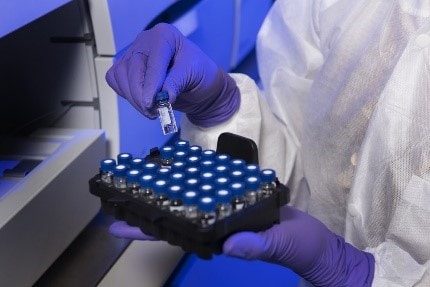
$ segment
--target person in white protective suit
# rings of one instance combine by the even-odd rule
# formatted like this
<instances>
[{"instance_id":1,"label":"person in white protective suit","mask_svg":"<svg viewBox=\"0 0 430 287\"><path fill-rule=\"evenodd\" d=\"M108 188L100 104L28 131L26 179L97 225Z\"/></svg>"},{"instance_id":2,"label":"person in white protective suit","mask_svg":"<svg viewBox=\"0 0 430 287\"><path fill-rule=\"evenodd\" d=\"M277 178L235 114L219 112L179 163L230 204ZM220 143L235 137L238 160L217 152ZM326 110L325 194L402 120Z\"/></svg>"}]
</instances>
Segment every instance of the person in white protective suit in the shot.
<instances>
[{"instance_id":1,"label":"person in white protective suit","mask_svg":"<svg viewBox=\"0 0 430 287\"><path fill-rule=\"evenodd\" d=\"M106 78L111 87L148 118L155 118L153 96L160 90L168 91L173 107L184 113L181 138L214 150L218 135L226 131L252 138L258 145L261 166L275 169L279 178L289 186L292 196L290 205L283 207L281 223L261 233L243 232L232 235L224 244L224 254L247 259L259 259L287 266L315 286L430 286L430 0L379 1L375 0L279 0L274 3L259 33L257 43L257 58L262 90L245 74L226 74L170 24L161 24L141 33L122 59L108 71ZM152 238L121 222L117 222L109 228L113 235L145 240Z\"/></svg>"}]
</instances>

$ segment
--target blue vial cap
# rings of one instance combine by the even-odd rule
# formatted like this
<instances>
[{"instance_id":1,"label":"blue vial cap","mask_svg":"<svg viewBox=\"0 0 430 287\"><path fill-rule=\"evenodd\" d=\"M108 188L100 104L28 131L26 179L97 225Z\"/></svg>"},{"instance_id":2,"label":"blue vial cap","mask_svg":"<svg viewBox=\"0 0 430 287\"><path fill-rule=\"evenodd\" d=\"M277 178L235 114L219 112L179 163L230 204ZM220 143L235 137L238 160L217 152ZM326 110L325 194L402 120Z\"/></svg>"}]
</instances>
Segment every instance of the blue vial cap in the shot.
<instances>
[{"instance_id":1,"label":"blue vial cap","mask_svg":"<svg viewBox=\"0 0 430 287\"><path fill-rule=\"evenodd\" d=\"M171 199L179 199L183 196L182 195L184 189L183 186L179 185L172 185L168 187L168 197Z\"/></svg>"},{"instance_id":2,"label":"blue vial cap","mask_svg":"<svg viewBox=\"0 0 430 287\"><path fill-rule=\"evenodd\" d=\"M188 148L188 152L189 156L201 156L202 150L201 146L195 145L193 145Z\"/></svg>"},{"instance_id":3,"label":"blue vial cap","mask_svg":"<svg viewBox=\"0 0 430 287\"><path fill-rule=\"evenodd\" d=\"M216 177L215 173L210 171L205 171L200 173L200 178L203 184L204 183L212 183Z\"/></svg>"},{"instance_id":4,"label":"blue vial cap","mask_svg":"<svg viewBox=\"0 0 430 287\"><path fill-rule=\"evenodd\" d=\"M139 182L139 178L141 174L141 172L140 170L132 169L127 171L126 176L127 182L134 183L132 182L137 183Z\"/></svg>"},{"instance_id":5,"label":"blue vial cap","mask_svg":"<svg viewBox=\"0 0 430 287\"><path fill-rule=\"evenodd\" d=\"M160 157L165 159L169 159L173 158L173 156L174 148L171 146L165 146L160 149Z\"/></svg>"},{"instance_id":6,"label":"blue vial cap","mask_svg":"<svg viewBox=\"0 0 430 287\"><path fill-rule=\"evenodd\" d=\"M169 100L169 96L167 91L161 91L157 93L154 98L156 102L163 101L167 101Z\"/></svg>"},{"instance_id":7,"label":"blue vial cap","mask_svg":"<svg viewBox=\"0 0 430 287\"><path fill-rule=\"evenodd\" d=\"M197 190L199 185L200 185L200 180L197 178L189 178L184 181L185 188L188 190L192 190L191 189Z\"/></svg>"},{"instance_id":8,"label":"blue vial cap","mask_svg":"<svg viewBox=\"0 0 430 287\"><path fill-rule=\"evenodd\" d=\"M274 170L272 169L262 169L260 173L261 182L266 183L274 182L276 177L276 174Z\"/></svg>"},{"instance_id":9,"label":"blue vial cap","mask_svg":"<svg viewBox=\"0 0 430 287\"><path fill-rule=\"evenodd\" d=\"M199 197L199 193L197 191L193 190L190 190L183 192L182 197L184 206L185 205L197 205Z\"/></svg>"},{"instance_id":10,"label":"blue vial cap","mask_svg":"<svg viewBox=\"0 0 430 287\"><path fill-rule=\"evenodd\" d=\"M171 169L166 167L162 167L158 169L156 173L158 179L163 179L168 180L170 178L171 170Z\"/></svg>"},{"instance_id":11,"label":"blue vial cap","mask_svg":"<svg viewBox=\"0 0 430 287\"><path fill-rule=\"evenodd\" d=\"M256 190L260 188L261 184L261 182L259 178L255 176L250 176L245 179L245 184L246 190Z\"/></svg>"},{"instance_id":12,"label":"blue vial cap","mask_svg":"<svg viewBox=\"0 0 430 287\"><path fill-rule=\"evenodd\" d=\"M189 156L188 158L187 156L186 162L188 166L199 166L200 164L201 159L200 156Z\"/></svg>"},{"instance_id":13,"label":"blue vial cap","mask_svg":"<svg viewBox=\"0 0 430 287\"><path fill-rule=\"evenodd\" d=\"M173 172L184 172L186 167L186 163L182 161L174 161L171 166L172 173Z\"/></svg>"},{"instance_id":14,"label":"blue vial cap","mask_svg":"<svg viewBox=\"0 0 430 287\"><path fill-rule=\"evenodd\" d=\"M148 162L148 163L143 164L142 168L143 174L153 174L155 175L158 169L158 165L152 162Z\"/></svg>"},{"instance_id":15,"label":"blue vial cap","mask_svg":"<svg viewBox=\"0 0 430 287\"><path fill-rule=\"evenodd\" d=\"M217 176L228 176L230 172L230 168L226 165L217 165L219 166L215 166L214 169L213 169Z\"/></svg>"},{"instance_id":16,"label":"blue vial cap","mask_svg":"<svg viewBox=\"0 0 430 287\"><path fill-rule=\"evenodd\" d=\"M212 171L215 166L215 161L213 160L203 160L202 162L201 160L200 169L203 171Z\"/></svg>"},{"instance_id":17,"label":"blue vial cap","mask_svg":"<svg viewBox=\"0 0 430 287\"><path fill-rule=\"evenodd\" d=\"M162 194L167 192L168 182L165 180L159 179L155 181L154 181L153 185L153 189L154 193L158 194Z\"/></svg>"},{"instance_id":18,"label":"blue vial cap","mask_svg":"<svg viewBox=\"0 0 430 287\"><path fill-rule=\"evenodd\" d=\"M209 149L205 150L203 150L201 154L202 161L203 160L214 160L216 155L216 151Z\"/></svg>"},{"instance_id":19,"label":"blue vial cap","mask_svg":"<svg viewBox=\"0 0 430 287\"><path fill-rule=\"evenodd\" d=\"M231 157L229 155L225 154L218 154L215 156L215 160L218 166L219 165L228 165L231 159Z\"/></svg>"},{"instance_id":20,"label":"blue vial cap","mask_svg":"<svg viewBox=\"0 0 430 287\"><path fill-rule=\"evenodd\" d=\"M243 183L239 182L235 182L231 184L230 184L229 188L234 196L239 196L244 195L245 191L245 187Z\"/></svg>"},{"instance_id":21,"label":"blue vial cap","mask_svg":"<svg viewBox=\"0 0 430 287\"><path fill-rule=\"evenodd\" d=\"M113 172L114 176L125 177L126 173L128 169L128 166L123 164L119 164L114 167Z\"/></svg>"},{"instance_id":22,"label":"blue vial cap","mask_svg":"<svg viewBox=\"0 0 430 287\"><path fill-rule=\"evenodd\" d=\"M129 165L131 160L132 160L132 155L129 153L121 153L117 155L117 160L118 164L122 164Z\"/></svg>"},{"instance_id":23,"label":"blue vial cap","mask_svg":"<svg viewBox=\"0 0 430 287\"><path fill-rule=\"evenodd\" d=\"M170 183L173 185L182 184L186 177L185 173L179 172L174 172L170 174Z\"/></svg>"},{"instance_id":24,"label":"blue vial cap","mask_svg":"<svg viewBox=\"0 0 430 287\"><path fill-rule=\"evenodd\" d=\"M191 166L193 167L188 167L185 169L185 173L187 178L195 178L199 177L200 173L200 169L199 167Z\"/></svg>"},{"instance_id":25,"label":"blue vial cap","mask_svg":"<svg viewBox=\"0 0 430 287\"><path fill-rule=\"evenodd\" d=\"M116 164L116 161L113 159L104 159L100 161L100 167L101 171L107 172L108 171L113 171L114 168Z\"/></svg>"},{"instance_id":26,"label":"blue vial cap","mask_svg":"<svg viewBox=\"0 0 430 287\"><path fill-rule=\"evenodd\" d=\"M130 162L130 167L133 169L142 169L144 163L144 159L140 158L133 158Z\"/></svg>"},{"instance_id":27,"label":"blue vial cap","mask_svg":"<svg viewBox=\"0 0 430 287\"><path fill-rule=\"evenodd\" d=\"M141 188L151 188L153 187L153 183L155 179L154 175L148 174L140 176L139 180Z\"/></svg>"},{"instance_id":28,"label":"blue vial cap","mask_svg":"<svg viewBox=\"0 0 430 287\"><path fill-rule=\"evenodd\" d=\"M215 188L218 189L226 188L230 183L230 178L226 177L219 177L214 180L214 182Z\"/></svg>"},{"instance_id":29,"label":"blue vial cap","mask_svg":"<svg viewBox=\"0 0 430 287\"><path fill-rule=\"evenodd\" d=\"M241 170L235 170L231 171L229 175L233 182L234 181L241 181L243 180L245 176L245 172Z\"/></svg>"},{"instance_id":30,"label":"blue vial cap","mask_svg":"<svg viewBox=\"0 0 430 287\"><path fill-rule=\"evenodd\" d=\"M211 212L215 211L216 203L215 199L212 197L208 196L204 196L199 198L198 207L200 211L205 212Z\"/></svg>"},{"instance_id":31,"label":"blue vial cap","mask_svg":"<svg viewBox=\"0 0 430 287\"><path fill-rule=\"evenodd\" d=\"M244 170L246 166L246 162L242 159L232 159L230 162L230 166L231 170Z\"/></svg>"},{"instance_id":32,"label":"blue vial cap","mask_svg":"<svg viewBox=\"0 0 430 287\"><path fill-rule=\"evenodd\" d=\"M220 189L215 192L215 196L217 203L230 203L232 195L230 191L226 189Z\"/></svg>"},{"instance_id":33,"label":"blue vial cap","mask_svg":"<svg viewBox=\"0 0 430 287\"><path fill-rule=\"evenodd\" d=\"M259 166L258 164L249 164L245 166L245 171L248 176L258 176L260 175L260 171Z\"/></svg>"},{"instance_id":34,"label":"blue vial cap","mask_svg":"<svg viewBox=\"0 0 430 287\"><path fill-rule=\"evenodd\" d=\"M188 152L189 145L189 141L183 140L179 140L177 141L176 141L174 145L175 149L175 150L179 151L183 151Z\"/></svg>"},{"instance_id":35,"label":"blue vial cap","mask_svg":"<svg viewBox=\"0 0 430 287\"><path fill-rule=\"evenodd\" d=\"M201 196L212 196L214 193L215 189L214 185L210 184L201 184L198 189L200 193Z\"/></svg>"},{"instance_id":36,"label":"blue vial cap","mask_svg":"<svg viewBox=\"0 0 430 287\"><path fill-rule=\"evenodd\" d=\"M181 151L183 150L177 151L175 150L174 154L173 152L173 157L174 161L185 161L188 156L188 155L187 151Z\"/></svg>"}]
</instances>

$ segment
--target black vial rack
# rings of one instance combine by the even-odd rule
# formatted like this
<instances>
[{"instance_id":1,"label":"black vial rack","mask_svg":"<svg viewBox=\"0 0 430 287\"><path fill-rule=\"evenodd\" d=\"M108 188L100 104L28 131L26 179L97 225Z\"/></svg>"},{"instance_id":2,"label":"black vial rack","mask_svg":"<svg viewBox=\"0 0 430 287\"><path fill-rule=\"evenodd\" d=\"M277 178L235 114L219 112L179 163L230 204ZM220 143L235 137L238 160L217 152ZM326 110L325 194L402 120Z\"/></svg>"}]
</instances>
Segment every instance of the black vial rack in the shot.
<instances>
[{"instance_id":1,"label":"black vial rack","mask_svg":"<svg viewBox=\"0 0 430 287\"><path fill-rule=\"evenodd\" d=\"M209 259L215 254L221 254L224 241L232 234L242 231L262 231L279 222L280 218L279 208L289 202L289 189L275 178L272 193L263 197L253 204L232 213L228 216L217 220L213 224L201 225L199 221L181 216L166 209L144 200L138 196L131 186L120 188L102 181L102 172L89 179L90 193L100 198L102 210L116 219L124 221L130 225L139 227L145 234L149 234L172 245L180 246L186 252L196 253L200 258ZM248 164L258 164L257 149L255 143L251 140L237 135L225 133L219 137L216 153L229 155L233 159L242 158ZM144 162L151 162L161 166L162 162L159 148L152 148L150 154L144 158Z\"/></svg>"}]
</instances>

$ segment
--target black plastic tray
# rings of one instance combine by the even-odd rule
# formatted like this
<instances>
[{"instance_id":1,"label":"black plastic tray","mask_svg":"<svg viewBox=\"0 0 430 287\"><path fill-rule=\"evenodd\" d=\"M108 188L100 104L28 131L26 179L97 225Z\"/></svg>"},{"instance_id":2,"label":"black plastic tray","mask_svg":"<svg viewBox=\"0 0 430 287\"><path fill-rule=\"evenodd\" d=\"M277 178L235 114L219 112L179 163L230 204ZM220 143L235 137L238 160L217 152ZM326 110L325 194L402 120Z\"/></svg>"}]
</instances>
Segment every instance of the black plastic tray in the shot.
<instances>
[{"instance_id":1,"label":"black plastic tray","mask_svg":"<svg viewBox=\"0 0 430 287\"><path fill-rule=\"evenodd\" d=\"M119 220L126 221L129 225L139 227L144 233L152 235L173 245L180 246L184 251L196 253L199 257L207 259L211 258L213 254L222 254L222 245L227 238L234 233L241 231L259 231L264 230L279 222L279 208L289 202L289 189L277 180L277 186L273 194L242 210L234 213L228 217L216 221L213 225L204 228L188 219L178 216L133 196L130 189L118 189L102 183L99 173L89 180L90 193L100 198L103 211L113 216ZM243 145L254 144L249 150L256 153L255 144L247 138L237 137L234 146L218 142L218 146L223 146L222 153L226 153L233 157L237 156L233 150L237 150L243 153ZM158 161L159 154L158 149L154 147L146 159L154 162ZM255 163L256 155L247 155L248 161ZM229 140L236 135L230 135L226 137L219 137Z\"/></svg>"}]
</instances>

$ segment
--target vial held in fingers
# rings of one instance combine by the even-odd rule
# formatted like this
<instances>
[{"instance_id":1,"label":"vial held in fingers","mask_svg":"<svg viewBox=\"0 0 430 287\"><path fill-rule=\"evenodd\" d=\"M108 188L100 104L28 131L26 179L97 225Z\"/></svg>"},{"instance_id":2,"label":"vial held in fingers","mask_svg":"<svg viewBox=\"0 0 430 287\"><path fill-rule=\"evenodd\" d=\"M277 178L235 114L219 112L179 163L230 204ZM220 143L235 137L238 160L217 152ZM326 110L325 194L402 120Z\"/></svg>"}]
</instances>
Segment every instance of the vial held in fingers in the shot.
<instances>
[{"instance_id":1,"label":"vial held in fingers","mask_svg":"<svg viewBox=\"0 0 430 287\"><path fill-rule=\"evenodd\" d=\"M177 132L178 130L172 107L169 101L169 96L167 92L164 91L158 92L155 97L155 102L158 114L162 128L164 134L167 135L168 134Z\"/></svg>"}]
</instances>

